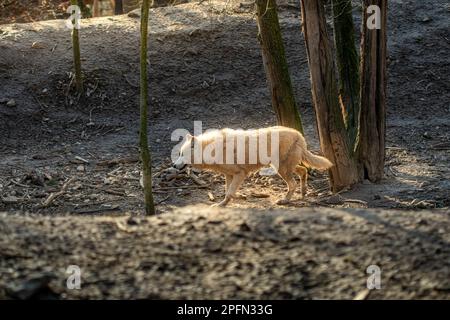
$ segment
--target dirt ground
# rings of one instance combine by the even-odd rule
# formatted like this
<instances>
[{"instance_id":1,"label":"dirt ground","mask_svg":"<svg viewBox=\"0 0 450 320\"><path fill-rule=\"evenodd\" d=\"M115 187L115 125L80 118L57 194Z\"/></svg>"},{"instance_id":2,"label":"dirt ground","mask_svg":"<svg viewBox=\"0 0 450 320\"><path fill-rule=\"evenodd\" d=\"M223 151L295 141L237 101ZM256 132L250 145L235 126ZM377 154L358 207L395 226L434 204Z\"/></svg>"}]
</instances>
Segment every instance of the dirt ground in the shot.
<instances>
[{"instance_id":1,"label":"dirt ground","mask_svg":"<svg viewBox=\"0 0 450 320\"><path fill-rule=\"evenodd\" d=\"M27 263L36 259L35 252L14 258L14 252L34 239L36 252L53 252L45 256L60 267L66 262L61 252L70 248L60 244L45 251L45 239L57 240L63 230L72 247L81 250L78 245L106 251L110 256L91 262L95 264L113 264L114 250L133 245L125 240L108 240L112 230L103 229L97 238L89 239L109 219L121 219L142 210L142 194L137 153L139 20L135 12L128 15L83 20L81 46L88 98L77 98L71 86L72 57L69 31L62 20L0 25L0 211L4 211L2 227L12 231L2 237L3 249L11 237L20 242L3 262L1 270L12 270L11 279L26 278L34 268ZM348 237L368 244L382 242L381 252L405 251L409 271L398 282L395 291L380 293L379 297L448 297L448 288L424 290L417 277L437 278L449 275L448 240L428 240L440 236L439 227L448 230L450 197L450 81L450 32L448 28L450 8L446 1L420 1L392 0L390 4L389 27L389 64L386 174L381 184L363 183L352 190L335 195L329 192L326 174L312 172L306 199L300 200L298 193L294 202L284 208L286 216L296 214L313 240L315 228L344 228ZM248 129L275 124L256 35L257 30L251 6L237 2L220 3L208 1L154 9L150 12L150 40L149 45L151 110L150 135L154 175L154 190L159 212L165 214L150 221L164 219L175 241L182 241L186 233L178 233L169 220L180 226L186 218L179 208L189 205L201 208L223 198L223 177L208 173L173 172L169 167L171 149L178 143L170 140L172 130L179 128L193 129L193 121L202 121L204 129L228 127ZM311 96L307 60L300 26L299 9L291 4L280 6L280 16L290 70L305 129L305 136L312 150L319 151ZM282 210L274 203L287 189L279 177L265 177L256 173L247 180L240 191L247 199L232 201L230 211L224 209L223 224L234 223L233 212L249 218L255 213L255 220ZM316 279L318 273L311 276L315 289L285 289L261 291L255 297L288 297L297 298L336 297L349 298L358 291L357 286L350 286L350 276L340 284L338 275L322 282ZM398 247L392 246L373 228L359 240L358 236L366 227L363 222L354 226L335 222L327 212L351 214L367 208L379 209L360 211L375 219L383 219L382 227L389 225ZM439 252L435 267L415 274L413 251L421 249L410 244L416 240L432 243ZM153 292L158 297L208 297L207 284L197 289L198 283L190 282L178 293L162 290ZM102 291L85 291L68 295L88 297L142 297L151 291L126 282L136 290L109 294ZM428 236L419 236L420 232L404 232L394 222L398 215L413 230L421 226L418 216L431 226ZM370 254L355 243L345 249L364 259L358 262L363 266ZM136 244L146 248L140 256L131 257L129 263L142 260L148 250L143 241L164 241L148 237L140 238L139 230ZM223 297L251 297L244 282L242 292L223 290ZM69 180L65 192L49 204L44 205L50 194L60 191ZM283 245L260 243L262 249L283 252ZM183 243L178 249L190 247L208 251L206 241L195 245ZM327 267L338 268L339 261L328 256ZM96 290L104 286L113 287L113 280L104 278ZM208 212L191 209L193 220ZM330 253L339 255L339 245L329 244ZM407 290L408 277L413 277L418 284ZM24 234L14 234L29 225L35 230ZM246 251L247 242L235 240L235 245ZM156 232L151 223L145 223L145 232ZM306 265L286 263L285 268L302 268ZM10 269L9 261L21 265L18 269ZM291 254L303 243L294 241ZM125 257L118 267L126 268L128 262ZM234 261L234 252L222 261ZM359 277L365 277L365 268L359 268ZM319 217L331 220L323 226ZM286 284L294 287L300 279ZM214 232L203 226L202 232ZM404 261L394 259L397 266ZM226 240L230 235L219 233ZM144 279L148 275L143 267Z\"/></svg>"}]
</instances>

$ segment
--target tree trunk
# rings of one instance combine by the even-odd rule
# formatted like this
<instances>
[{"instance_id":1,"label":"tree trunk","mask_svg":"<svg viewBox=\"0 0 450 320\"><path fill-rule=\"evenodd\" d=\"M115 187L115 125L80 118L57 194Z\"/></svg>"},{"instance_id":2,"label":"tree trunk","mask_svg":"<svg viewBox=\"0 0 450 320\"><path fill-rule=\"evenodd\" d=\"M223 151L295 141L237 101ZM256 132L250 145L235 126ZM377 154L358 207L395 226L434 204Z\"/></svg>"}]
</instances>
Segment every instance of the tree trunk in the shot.
<instances>
[{"instance_id":1,"label":"tree trunk","mask_svg":"<svg viewBox=\"0 0 450 320\"><path fill-rule=\"evenodd\" d=\"M364 177L374 182L380 181L383 177L385 156L385 141L386 127L385 123L386 105L386 66L387 48L386 44L387 40L387 0L364 0L363 9L363 18L361 48L361 93L360 137L359 148L360 159L364 172ZM380 29L369 29L367 23L369 16L366 9L371 5L377 5L380 9Z\"/></svg>"},{"instance_id":2,"label":"tree trunk","mask_svg":"<svg viewBox=\"0 0 450 320\"><path fill-rule=\"evenodd\" d=\"M334 165L330 170L330 179L333 191L337 192L360 181L356 162L353 156L352 148L349 143L341 109L339 105L337 88L334 65L332 55L331 46L326 27L326 22L323 3L321 0L302 0L301 3L303 31L307 50L311 81L312 93L316 113L319 136L322 150L324 154Z\"/></svg>"},{"instance_id":3,"label":"tree trunk","mask_svg":"<svg viewBox=\"0 0 450 320\"><path fill-rule=\"evenodd\" d=\"M84 2L83 0L77 0L77 3L81 11L82 17L83 18L92 18L92 13L91 11Z\"/></svg>"},{"instance_id":4,"label":"tree trunk","mask_svg":"<svg viewBox=\"0 0 450 320\"><path fill-rule=\"evenodd\" d=\"M114 14L117 15L123 14L123 1L121 0L113 0L115 1L114 10Z\"/></svg>"},{"instance_id":5,"label":"tree trunk","mask_svg":"<svg viewBox=\"0 0 450 320\"><path fill-rule=\"evenodd\" d=\"M349 138L350 143L353 148L356 146L358 133L360 105L359 92L360 88L359 69L359 58L355 43L355 31L352 13L352 5L351 0L332 0L333 10L334 36L336 51L336 59L339 77L339 91L340 101Z\"/></svg>"},{"instance_id":6,"label":"tree trunk","mask_svg":"<svg viewBox=\"0 0 450 320\"><path fill-rule=\"evenodd\" d=\"M145 208L146 214L154 214L155 212L152 190L151 160L151 156L148 144L148 138L147 134L148 126L148 85L147 62L147 46L148 28L149 6L149 0L143 0L141 8L141 16L140 35L141 39L140 56L140 149L143 171L143 180L145 200Z\"/></svg>"},{"instance_id":7,"label":"tree trunk","mask_svg":"<svg viewBox=\"0 0 450 320\"><path fill-rule=\"evenodd\" d=\"M79 41L79 31L76 26L79 26L79 21L77 24L76 20L74 24L73 22L72 35L72 42L73 52L74 66L75 80L77 92L80 94L82 94L84 90L83 87L83 80L81 68L80 46ZM71 0L71 5L78 5L78 4L77 0Z\"/></svg>"},{"instance_id":8,"label":"tree trunk","mask_svg":"<svg viewBox=\"0 0 450 320\"><path fill-rule=\"evenodd\" d=\"M270 86L272 101L272 105L277 116L278 124L296 129L303 133L301 119L296 104L289 72L280 28L278 18L276 0L256 0L257 16L257 21L259 32L258 36L262 50L262 54L265 71Z\"/></svg>"}]
</instances>

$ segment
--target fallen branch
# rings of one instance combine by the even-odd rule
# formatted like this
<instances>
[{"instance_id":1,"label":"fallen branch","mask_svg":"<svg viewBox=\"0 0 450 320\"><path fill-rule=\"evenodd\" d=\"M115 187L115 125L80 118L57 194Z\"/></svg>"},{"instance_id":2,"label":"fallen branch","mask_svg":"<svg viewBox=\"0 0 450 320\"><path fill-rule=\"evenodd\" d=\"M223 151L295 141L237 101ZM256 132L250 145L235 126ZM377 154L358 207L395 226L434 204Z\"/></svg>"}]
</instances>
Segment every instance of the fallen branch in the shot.
<instances>
[{"instance_id":1,"label":"fallen branch","mask_svg":"<svg viewBox=\"0 0 450 320\"><path fill-rule=\"evenodd\" d=\"M118 190L112 189L107 189L99 188L99 190L109 194L120 196L126 196L126 195L125 191Z\"/></svg>"},{"instance_id":2,"label":"fallen branch","mask_svg":"<svg viewBox=\"0 0 450 320\"><path fill-rule=\"evenodd\" d=\"M250 196L256 198L269 198L270 196L269 194L259 193L251 193Z\"/></svg>"},{"instance_id":3,"label":"fallen branch","mask_svg":"<svg viewBox=\"0 0 450 320\"><path fill-rule=\"evenodd\" d=\"M79 156L75 156L75 159L80 161L86 164L89 164L89 161Z\"/></svg>"},{"instance_id":4,"label":"fallen branch","mask_svg":"<svg viewBox=\"0 0 450 320\"><path fill-rule=\"evenodd\" d=\"M9 180L12 181L10 182L18 186L25 188L31 188L31 186L25 185L18 182L13 179Z\"/></svg>"},{"instance_id":5,"label":"fallen branch","mask_svg":"<svg viewBox=\"0 0 450 320\"><path fill-rule=\"evenodd\" d=\"M362 200L356 199L343 199L344 202L355 203L356 203L360 204L365 205L367 206L367 202Z\"/></svg>"},{"instance_id":6,"label":"fallen branch","mask_svg":"<svg viewBox=\"0 0 450 320\"><path fill-rule=\"evenodd\" d=\"M195 186L191 185L187 186L174 186L162 187L154 188L153 191L157 191L156 192L165 190L182 189L198 189L210 187L211 184L207 184L205 185L201 185Z\"/></svg>"},{"instance_id":7,"label":"fallen branch","mask_svg":"<svg viewBox=\"0 0 450 320\"><path fill-rule=\"evenodd\" d=\"M116 205L116 206L100 208L89 209L73 210L72 209L71 213L82 214L87 214L98 213L108 211L120 211L120 206Z\"/></svg>"},{"instance_id":8,"label":"fallen branch","mask_svg":"<svg viewBox=\"0 0 450 320\"><path fill-rule=\"evenodd\" d=\"M198 177L192 172L190 171L188 174L189 177L197 184L202 186L206 185L206 182L202 180Z\"/></svg>"},{"instance_id":9,"label":"fallen branch","mask_svg":"<svg viewBox=\"0 0 450 320\"><path fill-rule=\"evenodd\" d=\"M48 207L55 199L64 194L67 190L69 186L75 179L75 177L73 177L64 183L60 191L55 193L50 194L48 198L43 202L42 207Z\"/></svg>"},{"instance_id":10,"label":"fallen branch","mask_svg":"<svg viewBox=\"0 0 450 320\"><path fill-rule=\"evenodd\" d=\"M432 149L437 150L449 150L450 148L450 143L446 142L442 143L438 143L431 146Z\"/></svg>"}]
</instances>

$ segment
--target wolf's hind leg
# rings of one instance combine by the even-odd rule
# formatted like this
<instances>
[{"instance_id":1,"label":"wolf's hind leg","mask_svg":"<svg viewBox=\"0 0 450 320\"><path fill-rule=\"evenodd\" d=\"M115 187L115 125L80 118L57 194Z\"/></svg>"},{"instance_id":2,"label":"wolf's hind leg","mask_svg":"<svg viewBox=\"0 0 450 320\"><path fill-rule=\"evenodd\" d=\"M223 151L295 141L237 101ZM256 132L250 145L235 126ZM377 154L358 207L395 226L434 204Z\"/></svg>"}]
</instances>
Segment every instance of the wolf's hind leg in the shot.
<instances>
[{"instance_id":1,"label":"wolf's hind leg","mask_svg":"<svg viewBox=\"0 0 450 320\"><path fill-rule=\"evenodd\" d=\"M225 193L227 193L230 185L232 181L233 177L232 175L227 175L229 174L225 175Z\"/></svg>"},{"instance_id":2,"label":"wolf's hind leg","mask_svg":"<svg viewBox=\"0 0 450 320\"><path fill-rule=\"evenodd\" d=\"M301 180L301 192L302 198L305 197L307 188L307 184L308 172L306 168L302 166L297 166L296 169L296 173L300 176Z\"/></svg>"},{"instance_id":3,"label":"wolf's hind leg","mask_svg":"<svg viewBox=\"0 0 450 320\"><path fill-rule=\"evenodd\" d=\"M281 205L288 204L297 186L297 182L296 181L293 173L289 170L280 170L278 173L288 185L288 191L284 198L277 201L277 204Z\"/></svg>"},{"instance_id":4,"label":"wolf's hind leg","mask_svg":"<svg viewBox=\"0 0 450 320\"><path fill-rule=\"evenodd\" d=\"M246 173L241 173L234 175L231 182L228 187L227 190L224 200L223 200L219 203L212 205L215 206L226 206L229 201L233 198L237 190L246 177Z\"/></svg>"}]
</instances>

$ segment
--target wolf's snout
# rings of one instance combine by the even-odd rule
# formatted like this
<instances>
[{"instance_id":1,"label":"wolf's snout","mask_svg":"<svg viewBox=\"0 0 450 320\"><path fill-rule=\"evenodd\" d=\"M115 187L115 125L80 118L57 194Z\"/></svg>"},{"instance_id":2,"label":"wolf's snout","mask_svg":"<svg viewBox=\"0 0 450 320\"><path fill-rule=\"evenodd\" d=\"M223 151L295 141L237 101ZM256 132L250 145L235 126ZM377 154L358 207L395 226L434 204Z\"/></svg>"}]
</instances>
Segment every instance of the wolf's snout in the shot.
<instances>
[{"instance_id":1,"label":"wolf's snout","mask_svg":"<svg viewBox=\"0 0 450 320\"><path fill-rule=\"evenodd\" d=\"M172 167L173 167L178 170L181 170L185 168L187 164L185 162L182 158L181 156L180 158L179 158L173 163Z\"/></svg>"}]
</instances>

